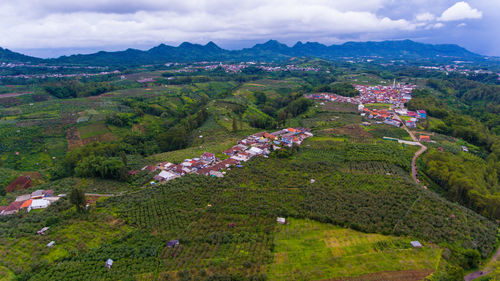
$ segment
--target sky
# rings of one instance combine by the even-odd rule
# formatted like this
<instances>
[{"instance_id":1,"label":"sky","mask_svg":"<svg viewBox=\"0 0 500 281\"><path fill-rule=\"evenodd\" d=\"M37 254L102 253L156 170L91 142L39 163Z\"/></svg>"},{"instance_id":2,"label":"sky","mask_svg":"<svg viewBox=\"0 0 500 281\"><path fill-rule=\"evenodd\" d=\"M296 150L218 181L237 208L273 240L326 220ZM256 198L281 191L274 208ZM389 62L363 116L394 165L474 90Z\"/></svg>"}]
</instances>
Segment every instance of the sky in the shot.
<instances>
[{"instance_id":1,"label":"sky","mask_svg":"<svg viewBox=\"0 0 500 281\"><path fill-rule=\"evenodd\" d=\"M133 48L145 50L161 43L176 46L185 41L203 44L212 41L225 49L239 49L274 39L291 46L298 41L312 41L330 45L353 41L375 41L409 39L424 43L457 44L477 53L487 55L500 56L500 0L469 0L465 1L445 0L179 0L0 0L0 47L40 57L53 57L78 53L90 53L102 50L112 51Z\"/></svg>"}]
</instances>

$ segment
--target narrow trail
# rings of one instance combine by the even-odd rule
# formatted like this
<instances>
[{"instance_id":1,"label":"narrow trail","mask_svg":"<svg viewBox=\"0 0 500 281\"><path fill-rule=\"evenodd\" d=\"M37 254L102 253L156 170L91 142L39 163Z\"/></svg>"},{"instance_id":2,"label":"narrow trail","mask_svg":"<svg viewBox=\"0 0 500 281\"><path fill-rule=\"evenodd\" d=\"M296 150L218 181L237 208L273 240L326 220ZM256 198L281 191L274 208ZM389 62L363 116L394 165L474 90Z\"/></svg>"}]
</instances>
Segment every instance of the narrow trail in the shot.
<instances>
[{"instance_id":1,"label":"narrow trail","mask_svg":"<svg viewBox=\"0 0 500 281\"><path fill-rule=\"evenodd\" d=\"M418 140L412 132L405 126L402 127L408 132L408 133L414 142L418 142L421 147L415 154L412 160L412 176L415 182L418 184L420 183L417 176L418 172L416 163L419 156L427 150L427 147L419 142ZM425 186L423 187L426 189L427 189Z\"/></svg>"},{"instance_id":2,"label":"narrow trail","mask_svg":"<svg viewBox=\"0 0 500 281\"><path fill-rule=\"evenodd\" d=\"M490 266L493 262L497 261L500 256L500 246L497 250L497 251L487 264L485 268L483 270L479 270L475 272L473 272L465 276L464 279L466 281L470 281L491 273L492 269Z\"/></svg>"}]
</instances>

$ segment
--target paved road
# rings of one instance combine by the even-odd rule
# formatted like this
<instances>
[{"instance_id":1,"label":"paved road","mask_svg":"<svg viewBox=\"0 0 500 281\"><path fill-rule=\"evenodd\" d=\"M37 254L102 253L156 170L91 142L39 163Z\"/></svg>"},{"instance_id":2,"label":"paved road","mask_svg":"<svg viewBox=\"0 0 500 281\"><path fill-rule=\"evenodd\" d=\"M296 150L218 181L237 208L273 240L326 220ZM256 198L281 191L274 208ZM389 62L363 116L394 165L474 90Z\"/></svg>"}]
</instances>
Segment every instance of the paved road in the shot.
<instances>
[{"instance_id":1,"label":"paved road","mask_svg":"<svg viewBox=\"0 0 500 281\"><path fill-rule=\"evenodd\" d=\"M470 281L480 277L488 274L491 273L492 270L493 269L488 266L490 265L500 257L500 246L497 250L497 251L483 270L480 270L469 274L465 276L464 280L466 281Z\"/></svg>"}]
</instances>

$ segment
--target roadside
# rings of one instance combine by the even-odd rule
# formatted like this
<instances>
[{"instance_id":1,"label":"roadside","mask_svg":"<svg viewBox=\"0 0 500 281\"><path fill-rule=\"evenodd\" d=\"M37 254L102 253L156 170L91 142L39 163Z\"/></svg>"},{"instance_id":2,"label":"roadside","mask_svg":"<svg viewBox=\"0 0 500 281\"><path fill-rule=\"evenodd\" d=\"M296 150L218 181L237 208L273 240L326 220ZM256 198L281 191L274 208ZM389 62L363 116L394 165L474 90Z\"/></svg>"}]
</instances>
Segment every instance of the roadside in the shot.
<instances>
[{"instance_id":1,"label":"roadside","mask_svg":"<svg viewBox=\"0 0 500 281\"><path fill-rule=\"evenodd\" d=\"M495 254L489 261L486 265L484 269L476 271L466 275L464 278L465 281L470 281L491 273L492 269L491 267L490 267L493 262L497 261L500 256L500 246L497 250L497 251Z\"/></svg>"},{"instance_id":2,"label":"roadside","mask_svg":"<svg viewBox=\"0 0 500 281\"><path fill-rule=\"evenodd\" d=\"M415 182L418 184L420 183L417 176L418 174L416 163L419 156L424 153L427 149L427 147L419 142L417 138L415 136L407 127L403 125L403 127L408 133L414 142L418 143L421 147L415 154L412 160L412 176ZM428 188L424 186L423 186L426 190Z\"/></svg>"}]
</instances>

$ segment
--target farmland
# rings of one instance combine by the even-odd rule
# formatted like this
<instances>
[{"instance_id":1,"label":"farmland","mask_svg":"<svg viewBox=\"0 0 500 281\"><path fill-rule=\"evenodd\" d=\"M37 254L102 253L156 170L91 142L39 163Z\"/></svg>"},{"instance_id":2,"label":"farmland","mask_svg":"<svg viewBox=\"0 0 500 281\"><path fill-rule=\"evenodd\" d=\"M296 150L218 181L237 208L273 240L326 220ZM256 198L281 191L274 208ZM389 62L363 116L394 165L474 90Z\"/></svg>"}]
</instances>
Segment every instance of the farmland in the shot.
<instances>
[{"instance_id":1,"label":"farmland","mask_svg":"<svg viewBox=\"0 0 500 281\"><path fill-rule=\"evenodd\" d=\"M457 137L463 127L451 127L449 118L433 116L413 130L417 135L430 135L433 141L417 163L421 185L410 176L412 158L419 147L388 141L382 137L412 140L406 130L362 116L355 104L309 100L304 96L345 82L375 84L383 80L371 66L295 58L298 63L320 69L312 72L262 71L270 66L234 73L204 70L188 72L200 65L150 66L127 70L122 76L41 82L33 86L1 87L0 93L29 92L0 100L0 187L4 187L20 176L37 175L36 185L23 190L0 193L0 205L7 206L19 196L42 190L52 190L58 200L45 209L28 211L21 208L15 215L0 216L0 280L390 280L454 280L453 274L476 269L498 246L498 225L495 221L497 159L492 145L487 146L473 136ZM160 163L180 164L210 151L220 161L232 156L222 153L250 135L261 132L274 132L290 126L314 134L296 146L257 138L256 143L270 143L269 153L224 169L221 177L199 175L193 172L167 181L156 180ZM469 116L450 109L448 114L469 122ZM409 243L419 240L424 247L414 249ZM422 109L422 97L416 95L415 106ZM51 227L44 236L36 234L42 227ZM372 104L371 108L388 108L390 104ZM110 270L103 265L108 259L114 260ZM289 223L277 224L277 217L284 217ZM488 142L496 138L486 129ZM463 152L463 146L470 148L470 153ZM83 200L78 202L79 191Z\"/></svg>"},{"instance_id":2,"label":"farmland","mask_svg":"<svg viewBox=\"0 0 500 281\"><path fill-rule=\"evenodd\" d=\"M276 233L274 252L274 261L269 270L269 280L313 280L357 276L386 271L394 271L394 272L411 270L420 271L433 271L437 268L440 258L441 250L435 246L429 245L420 249L414 249L410 244L410 239L373 234L367 234L328 225L308 220L299 220L291 219L287 225L280 225Z\"/></svg>"}]
</instances>

